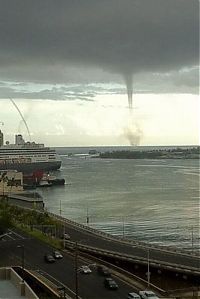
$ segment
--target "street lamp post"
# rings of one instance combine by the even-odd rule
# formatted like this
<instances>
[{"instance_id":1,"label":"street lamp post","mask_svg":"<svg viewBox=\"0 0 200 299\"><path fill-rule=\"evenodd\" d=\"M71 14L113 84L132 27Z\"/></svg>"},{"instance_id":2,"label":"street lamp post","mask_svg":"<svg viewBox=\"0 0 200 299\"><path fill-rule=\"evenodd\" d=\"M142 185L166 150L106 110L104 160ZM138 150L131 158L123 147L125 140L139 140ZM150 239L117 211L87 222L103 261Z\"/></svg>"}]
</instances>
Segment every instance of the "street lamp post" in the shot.
<instances>
[{"instance_id":1,"label":"street lamp post","mask_svg":"<svg viewBox=\"0 0 200 299\"><path fill-rule=\"evenodd\" d=\"M78 267L78 242L80 243L82 241L86 241L86 239L83 240L75 241L75 245L74 247L75 251L74 258L74 263L75 279L75 299L79 299L80 298L79 295L79 287L78 278L78 274L80 271L80 269ZM94 266L95 265L96 267L96 263L94 264L90 264ZM89 264L88 266L90 266Z\"/></svg>"},{"instance_id":2,"label":"street lamp post","mask_svg":"<svg viewBox=\"0 0 200 299\"><path fill-rule=\"evenodd\" d=\"M130 220L128 220L128 217L132 217L135 215L125 215L121 216L122 218L122 234L123 238L125 238L127 234L127 230L128 228L126 227L130 225Z\"/></svg>"},{"instance_id":3,"label":"street lamp post","mask_svg":"<svg viewBox=\"0 0 200 299\"><path fill-rule=\"evenodd\" d=\"M16 247L21 248L22 251L21 260L22 269L24 270L24 266L25 262L24 264L25 258L25 254L24 245L19 245Z\"/></svg>"}]
</instances>

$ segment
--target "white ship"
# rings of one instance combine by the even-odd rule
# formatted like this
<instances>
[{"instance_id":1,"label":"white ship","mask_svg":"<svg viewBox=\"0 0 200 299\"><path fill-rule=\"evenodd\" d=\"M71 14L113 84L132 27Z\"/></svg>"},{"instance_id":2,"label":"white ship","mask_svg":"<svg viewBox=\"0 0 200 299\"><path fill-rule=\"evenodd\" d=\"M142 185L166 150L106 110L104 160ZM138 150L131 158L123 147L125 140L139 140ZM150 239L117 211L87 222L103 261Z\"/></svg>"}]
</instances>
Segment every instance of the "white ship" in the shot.
<instances>
[{"instance_id":1,"label":"white ship","mask_svg":"<svg viewBox=\"0 0 200 299\"><path fill-rule=\"evenodd\" d=\"M40 170L45 171L56 170L61 167L61 160L54 149L49 148L44 146L44 144L40 144L33 142L25 142L21 134L15 135L15 144L9 144L9 142L4 143L3 133L0 129L0 170L6 170L8 169L20 171L24 173L29 173Z\"/></svg>"}]
</instances>

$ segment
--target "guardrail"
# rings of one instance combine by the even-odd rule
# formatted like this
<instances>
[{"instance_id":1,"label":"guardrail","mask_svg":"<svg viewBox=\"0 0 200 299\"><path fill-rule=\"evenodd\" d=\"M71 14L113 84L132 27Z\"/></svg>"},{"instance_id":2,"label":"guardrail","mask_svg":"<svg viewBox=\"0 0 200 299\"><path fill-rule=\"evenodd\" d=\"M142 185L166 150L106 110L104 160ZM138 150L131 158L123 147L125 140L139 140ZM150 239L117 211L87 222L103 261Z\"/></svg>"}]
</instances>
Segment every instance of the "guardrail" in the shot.
<instances>
[{"instance_id":1,"label":"guardrail","mask_svg":"<svg viewBox=\"0 0 200 299\"><path fill-rule=\"evenodd\" d=\"M174 253L180 255L197 258L200 259L200 251L198 252L189 252L185 250L182 250L179 248L174 247L170 246L166 246L150 244L149 243L136 240L128 239L123 238L119 236L114 236L105 232L98 230L87 225L82 224L66 218L57 214L50 212L46 210L42 211L34 209L36 208L20 207L21 208L27 210L34 210L37 212L42 214L47 213L54 218L60 221L78 228L91 233L117 242L117 241L142 247L149 249L159 250L163 252Z\"/></svg>"},{"instance_id":2,"label":"guardrail","mask_svg":"<svg viewBox=\"0 0 200 299\"><path fill-rule=\"evenodd\" d=\"M131 240L129 239L125 239L119 236L114 236L105 232L98 230L87 225L82 224L53 213L52 212L48 212L48 214L60 221L61 221L65 223L79 228L83 230L111 240L125 243L138 246L161 251L170 253L174 253L179 255L183 255L200 259L200 253L198 252L191 252L191 253L181 249L167 246L155 245L140 241Z\"/></svg>"},{"instance_id":3,"label":"guardrail","mask_svg":"<svg viewBox=\"0 0 200 299\"><path fill-rule=\"evenodd\" d=\"M147 249L152 249L173 254L196 258L200 259L200 252L192 252L190 253L186 251L180 249L167 246L155 245L140 241L136 240L125 239L119 236L114 236L105 232L98 230L87 225L82 224L66 218L57 214L47 211L41 211L30 208L24 207L19 207L26 210L34 210L39 213L42 214L47 213L53 218L63 223L65 223L88 232L116 242L119 242L128 244L133 245Z\"/></svg>"},{"instance_id":4,"label":"guardrail","mask_svg":"<svg viewBox=\"0 0 200 299\"><path fill-rule=\"evenodd\" d=\"M114 258L119 258L117 259L143 264L147 264L148 262L146 258L131 255L119 253L114 251L102 249L95 247L78 243L72 241L66 240L65 244L68 248L73 249L77 246L77 249L81 250L81 251L98 254ZM195 274L200 275L200 269L196 268L188 267L177 264L166 262L161 261L159 260L149 259L149 264L157 268L160 268L168 270L175 272L175 271L187 274Z\"/></svg>"},{"instance_id":5,"label":"guardrail","mask_svg":"<svg viewBox=\"0 0 200 299\"><path fill-rule=\"evenodd\" d=\"M65 295L65 299L72 299L72 297L68 294L67 293L67 289L69 288L59 281L58 281L54 278L52 276L50 281L46 276L51 276L47 273L44 273L44 272L45 271L37 269L39 270L25 270L28 272L38 280L44 285L48 288L50 288L53 293L60 298L61 298L60 287L66 290ZM52 280L53 278L54 282ZM44 275L45 274L45 277Z\"/></svg>"}]
</instances>

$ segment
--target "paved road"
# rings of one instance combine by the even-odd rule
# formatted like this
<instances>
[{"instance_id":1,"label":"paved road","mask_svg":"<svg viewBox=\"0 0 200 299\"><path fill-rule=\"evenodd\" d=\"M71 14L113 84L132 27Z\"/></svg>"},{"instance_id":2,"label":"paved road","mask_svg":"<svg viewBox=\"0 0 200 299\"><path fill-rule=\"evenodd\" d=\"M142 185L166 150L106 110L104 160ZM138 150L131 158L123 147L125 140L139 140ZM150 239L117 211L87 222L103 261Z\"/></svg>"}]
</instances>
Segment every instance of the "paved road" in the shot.
<instances>
[{"instance_id":1,"label":"paved road","mask_svg":"<svg viewBox=\"0 0 200 299\"><path fill-rule=\"evenodd\" d=\"M39 241L18 232L11 233L0 241L0 265L2 266L7 264L14 265L20 265L22 261L22 248L16 247L20 245L24 245L25 251L25 267L29 269L34 269L41 273L48 273L48 278L52 277L56 280L61 282L74 292L75 290L75 261L73 257L64 253L64 257L62 260L58 260L53 264L47 264L44 260L44 254L48 252L52 252L53 249L47 245ZM84 299L98 299L117 298L119 299L126 298L128 292L135 290L125 283L116 278L119 288L117 291L110 291L106 289L103 284L104 278L99 275L94 267L91 267L93 271L92 273L88 275L78 274L78 288L80 297ZM85 263L79 259L78 262L78 268Z\"/></svg>"},{"instance_id":2,"label":"paved road","mask_svg":"<svg viewBox=\"0 0 200 299\"><path fill-rule=\"evenodd\" d=\"M71 241L76 241L81 243L87 245L102 249L114 251L123 255L128 255L141 258L147 259L148 253L149 248L149 255L150 261L153 260L159 261L161 265L166 263L170 264L174 269L174 265L178 265L182 268L189 269L193 269L200 273L200 256L194 256L172 252L165 250L160 250L160 248L156 249L151 247L146 247L136 244L132 243L121 242L116 238L112 237L111 239L105 238L99 234L96 235L90 232L86 230L82 229L78 226L70 225L68 222L65 226L65 230L71 237Z\"/></svg>"}]
</instances>

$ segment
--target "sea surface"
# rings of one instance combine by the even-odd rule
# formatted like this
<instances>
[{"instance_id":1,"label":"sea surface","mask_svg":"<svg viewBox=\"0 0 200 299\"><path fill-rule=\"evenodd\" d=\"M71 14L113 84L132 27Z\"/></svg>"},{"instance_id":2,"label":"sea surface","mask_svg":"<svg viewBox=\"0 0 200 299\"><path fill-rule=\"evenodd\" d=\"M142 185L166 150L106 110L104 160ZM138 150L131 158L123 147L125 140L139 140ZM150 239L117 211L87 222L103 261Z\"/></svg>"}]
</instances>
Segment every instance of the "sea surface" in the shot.
<instances>
[{"instance_id":1,"label":"sea surface","mask_svg":"<svg viewBox=\"0 0 200 299\"><path fill-rule=\"evenodd\" d=\"M54 173L57 177L65 178L66 184L63 186L56 186L38 189L44 199L45 205L48 210L83 224L87 224L87 220L89 221L88 225L111 234L161 245L173 246L189 250L199 250L200 237L199 233L200 207L199 180L200 176L199 171L199 160L195 159L190 159L186 160L182 159L161 160L135 159L130 160L120 159L108 159L92 158L87 155L83 155L88 153L88 148L62 148L56 150L61 154L62 164L61 170ZM76 154L68 157L68 153L74 153Z\"/></svg>"}]
</instances>

